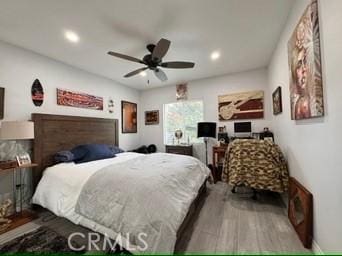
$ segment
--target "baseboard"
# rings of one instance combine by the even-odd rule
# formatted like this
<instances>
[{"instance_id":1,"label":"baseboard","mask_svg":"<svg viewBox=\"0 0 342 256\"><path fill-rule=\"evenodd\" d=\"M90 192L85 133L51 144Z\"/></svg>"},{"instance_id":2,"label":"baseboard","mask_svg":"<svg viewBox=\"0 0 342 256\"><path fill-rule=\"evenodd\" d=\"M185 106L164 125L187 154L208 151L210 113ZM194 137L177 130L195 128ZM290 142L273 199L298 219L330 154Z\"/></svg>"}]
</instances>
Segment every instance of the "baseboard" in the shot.
<instances>
[{"instance_id":1,"label":"baseboard","mask_svg":"<svg viewBox=\"0 0 342 256\"><path fill-rule=\"evenodd\" d=\"M313 240L312 243L312 250L315 255L324 255L323 251L321 249L315 240Z\"/></svg>"}]
</instances>

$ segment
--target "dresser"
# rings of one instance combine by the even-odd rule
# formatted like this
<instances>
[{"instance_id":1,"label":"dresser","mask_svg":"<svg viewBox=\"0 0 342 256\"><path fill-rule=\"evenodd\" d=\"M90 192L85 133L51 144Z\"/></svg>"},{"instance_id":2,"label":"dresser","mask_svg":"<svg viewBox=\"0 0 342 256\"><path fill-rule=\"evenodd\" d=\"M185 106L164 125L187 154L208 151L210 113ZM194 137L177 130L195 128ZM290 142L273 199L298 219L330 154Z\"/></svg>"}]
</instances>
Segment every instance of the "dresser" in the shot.
<instances>
[{"instance_id":1,"label":"dresser","mask_svg":"<svg viewBox=\"0 0 342 256\"><path fill-rule=\"evenodd\" d=\"M166 153L178 154L183 155L187 155L192 156L193 154L193 149L192 145L166 145Z\"/></svg>"},{"instance_id":2,"label":"dresser","mask_svg":"<svg viewBox=\"0 0 342 256\"><path fill-rule=\"evenodd\" d=\"M215 145L212 149L213 159L213 173L214 183L221 180L223 165L225 154L227 150L228 146L228 144L224 144L226 145L216 146Z\"/></svg>"}]
</instances>

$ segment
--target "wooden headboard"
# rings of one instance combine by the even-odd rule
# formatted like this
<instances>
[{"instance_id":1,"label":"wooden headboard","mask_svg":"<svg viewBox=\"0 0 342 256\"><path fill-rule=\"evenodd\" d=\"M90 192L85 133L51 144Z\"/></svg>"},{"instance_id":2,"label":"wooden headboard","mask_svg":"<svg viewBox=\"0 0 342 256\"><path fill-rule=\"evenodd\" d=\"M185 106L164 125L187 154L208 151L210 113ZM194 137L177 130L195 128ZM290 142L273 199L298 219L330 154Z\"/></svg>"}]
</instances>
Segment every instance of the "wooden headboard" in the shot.
<instances>
[{"instance_id":1,"label":"wooden headboard","mask_svg":"<svg viewBox=\"0 0 342 256\"><path fill-rule=\"evenodd\" d=\"M42 175L42 172L48 167L54 164L53 156L56 153L63 150L69 150L78 145L92 143L118 145L118 119L109 119L69 116L42 114L32 114L32 121L34 122L35 134L33 158L33 162L39 165L33 171L32 179L34 188L35 189Z\"/></svg>"}]
</instances>

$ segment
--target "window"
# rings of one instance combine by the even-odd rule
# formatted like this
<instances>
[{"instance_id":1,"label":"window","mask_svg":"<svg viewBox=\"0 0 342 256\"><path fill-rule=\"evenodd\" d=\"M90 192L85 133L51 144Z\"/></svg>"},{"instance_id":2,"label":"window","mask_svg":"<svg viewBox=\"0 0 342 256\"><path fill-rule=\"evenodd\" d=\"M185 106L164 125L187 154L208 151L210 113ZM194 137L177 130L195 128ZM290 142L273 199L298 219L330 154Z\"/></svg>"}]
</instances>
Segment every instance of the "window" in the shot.
<instances>
[{"instance_id":1,"label":"window","mask_svg":"<svg viewBox=\"0 0 342 256\"><path fill-rule=\"evenodd\" d=\"M203 121L203 101L181 101L183 102L172 103L164 105L164 144L174 144L178 142L174 135L176 130L180 129L183 133L183 136L179 143L192 143L201 142L201 140L197 138L197 123Z\"/></svg>"}]
</instances>

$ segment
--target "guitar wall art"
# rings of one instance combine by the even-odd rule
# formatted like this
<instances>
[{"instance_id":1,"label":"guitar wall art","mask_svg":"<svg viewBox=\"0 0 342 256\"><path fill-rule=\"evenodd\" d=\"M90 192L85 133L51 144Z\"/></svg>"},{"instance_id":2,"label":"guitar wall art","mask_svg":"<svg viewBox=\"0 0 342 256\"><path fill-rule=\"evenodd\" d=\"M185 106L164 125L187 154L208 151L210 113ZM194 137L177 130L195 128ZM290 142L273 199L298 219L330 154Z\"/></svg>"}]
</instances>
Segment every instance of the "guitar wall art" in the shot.
<instances>
[{"instance_id":1,"label":"guitar wall art","mask_svg":"<svg viewBox=\"0 0 342 256\"><path fill-rule=\"evenodd\" d=\"M224 95L218 97L218 107L219 121L223 121L245 119L259 119L264 117L264 91L252 91L248 92L239 93Z\"/></svg>"}]
</instances>

